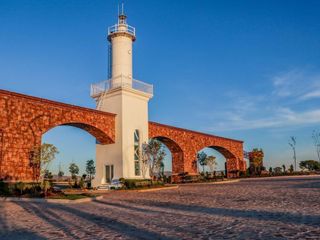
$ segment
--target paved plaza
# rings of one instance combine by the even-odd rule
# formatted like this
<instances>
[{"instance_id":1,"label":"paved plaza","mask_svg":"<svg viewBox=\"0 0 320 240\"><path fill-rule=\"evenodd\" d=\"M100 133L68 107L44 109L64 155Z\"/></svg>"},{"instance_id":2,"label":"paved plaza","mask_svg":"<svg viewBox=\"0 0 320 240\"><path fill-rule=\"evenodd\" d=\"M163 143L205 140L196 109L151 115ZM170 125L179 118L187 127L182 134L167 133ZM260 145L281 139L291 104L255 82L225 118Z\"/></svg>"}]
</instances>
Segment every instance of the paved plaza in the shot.
<instances>
[{"instance_id":1,"label":"paved plaza","mask_svg":"<svg viewBox=\"0 0 320 240\"><path fill-rule=\"evenodd\" d=\"M70 204L26 203L1 202L0 209L0 239L320 239L320 176L316 177L285 177L241 180L240 182L213 185L206 184L181 186L177 189L165 190L153 192L117 191L107 193L102 200L89 203Z\"/></svg>"}]
</instances>

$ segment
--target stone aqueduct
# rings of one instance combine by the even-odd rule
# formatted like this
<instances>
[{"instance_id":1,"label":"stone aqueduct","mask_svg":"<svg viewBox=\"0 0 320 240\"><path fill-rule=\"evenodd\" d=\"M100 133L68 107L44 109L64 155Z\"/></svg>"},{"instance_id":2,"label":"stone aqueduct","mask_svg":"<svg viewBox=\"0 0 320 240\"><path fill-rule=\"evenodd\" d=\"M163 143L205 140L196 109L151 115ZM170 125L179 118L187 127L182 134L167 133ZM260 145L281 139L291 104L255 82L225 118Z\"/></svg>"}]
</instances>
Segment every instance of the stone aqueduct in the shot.
<instances>
[{"instance_id":1,"label":"stone aqueduct","mask_svg":"<svg viewBox=\"0 0 320 240\"><path fill-rule=\"evenodd\" d=\"M102 144L112 144L115 140L115 121L116 115L95 110L38 98L3 90L0 90L0 178L9 181L32 181L33 171L30 160L30 153L35 146L40 146L42 135L51 129L57 126L66 125L73 126L85 130L95 137ZM239 141L165 125L153 122L149 122L149 138L155 138L161 141L168 147L172 154L172 170L173 174L178 174L184 172L191 174L197 174L196 157L197 152L206 147L213 148L223 154L227 161L226 162L228 177L236 176L239 171L245 171L246 165L243 159L243 142Z\"/></svg>"}]
</instances>

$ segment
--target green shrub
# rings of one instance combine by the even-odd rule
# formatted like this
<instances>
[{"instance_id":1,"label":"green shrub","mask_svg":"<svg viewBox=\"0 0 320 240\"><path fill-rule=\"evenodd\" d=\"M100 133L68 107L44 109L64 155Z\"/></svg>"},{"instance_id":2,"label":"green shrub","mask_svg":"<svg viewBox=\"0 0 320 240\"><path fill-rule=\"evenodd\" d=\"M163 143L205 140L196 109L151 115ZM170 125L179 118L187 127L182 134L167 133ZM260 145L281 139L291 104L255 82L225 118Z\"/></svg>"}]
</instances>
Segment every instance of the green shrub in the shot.
<instances>
[{"instance_id":1,"label":"green shrub","mask_svg":"<svg viewBox=\"0 0 320 240\"><path fill-rule=\"evenodd\" d=\"M14 192L19 194L17 195L31 194L40 189L37 188L38 184L34 183L21 182L16 182L11 189L14 190L10 192ZM41 192L41 189L40 190Z\"/></svg>"},{"instance_id":2,"label":"green shrub","mask_svg":"<svg viewBox=\"0 0 320 240\"><path fill-rule=\"evenodd\" d=\"M124 179L124 186L128 189L142 188L143 187L150 186L151 184L151 180L145 180L129 179Z\"/></svg>"},{"instance_id":3,"label":"green shrub","mask_svg":"<svg viewBox=\"0 0 320 240\"><path fill-rule=\"evenodd\" d=\"M1 181L0 182L0 195L9 195L10 193L10 191L9 184L5 182Z\"/></svg>"},{"instance_id":4,"label":"green shrub","mask_svg":"<svg viewBox=\"0 0 320 240\"><path fill-rule=\"evenodd\" d=\"M23 182L19 182L12 185L11 186L11 193L15 193L21 195L28 194L34 197L39 196L40 196L42 191L41 184L42 183L33 183Z\"/></svg>"},{"instance_id":5,"label":"green shrub","mask_svg":"<svg viewBox=\"0 0 320 240\"><path fill-rule=\"evenodd\" d=\"M163 185L163 182L159 181L152 181L149 179L119 179L122 184L123 184L126 189L130 189L147 188L149 187Z\"/></svg>"},{"instance_id":6,"label":"green shrub","mask_svg":"<svg viewBox=\"0 0 320 240\"><path fill-rule=\"evenodd\" d=\"M47 196L48 191L51 187L51 183L49 181L45 180L42 182L41 183L41 188L44 193L45 196Z\"/></svg>"},{"instance_id":7,"label":"green shrub","mask_svg":"<svg viewBox=\"0 0 320 240\"><path fill-rule=\"evenodd\" d=\"M42 184L38 183L34 183L22 182L11 183L0 181L0 195L3 196L18 196L27 195L30 197L41 197L42 195L42 190L40 185Z\"/></svg>"}]
</instances>

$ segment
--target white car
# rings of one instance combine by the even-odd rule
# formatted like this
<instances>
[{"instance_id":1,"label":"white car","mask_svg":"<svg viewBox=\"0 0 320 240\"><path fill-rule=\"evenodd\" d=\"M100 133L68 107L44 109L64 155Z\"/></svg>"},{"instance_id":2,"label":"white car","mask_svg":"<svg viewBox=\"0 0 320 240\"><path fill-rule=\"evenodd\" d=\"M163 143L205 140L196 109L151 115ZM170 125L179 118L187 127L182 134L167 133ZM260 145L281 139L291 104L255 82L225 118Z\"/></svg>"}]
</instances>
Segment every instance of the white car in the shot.
<instances>
[{"instance_id":1,"label":"white car","mask_svg":"<svg viewBox=\"0 0 320 240\"><path fill-rule=\"evenodd\" d=\"M113 179L109 185L109 189L119 189L123 187L123 184L118 180L120 179Z\"/></svg>"}]
</instances>

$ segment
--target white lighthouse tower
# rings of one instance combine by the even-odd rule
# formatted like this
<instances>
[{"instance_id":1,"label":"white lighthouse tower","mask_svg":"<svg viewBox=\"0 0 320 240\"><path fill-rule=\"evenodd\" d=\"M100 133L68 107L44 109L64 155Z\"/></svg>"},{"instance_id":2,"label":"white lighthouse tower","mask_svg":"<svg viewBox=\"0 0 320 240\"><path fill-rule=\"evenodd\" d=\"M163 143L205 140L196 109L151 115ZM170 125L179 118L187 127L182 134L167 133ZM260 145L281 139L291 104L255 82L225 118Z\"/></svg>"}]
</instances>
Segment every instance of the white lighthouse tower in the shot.
<instances>
[{"instance_id":1,"label":"white lighthouse tower","mask_svg":"<svg viewBox=\"0 0 320 240\"><path fill-rule=\"evenodd\" d=\"M124 178L142 178L139 154L142 143L148 141L148 101L153 97L153 86L133 79L132 62L132 45L136 38L136 33L135 28L128 25L126 21L127 18L123 11L118 17L118 23L108 28L108 36L107 38L111 45L111 55L109 59L111 62L111 78L91 86L91 95L96 101L98 110L114 113L116 114L116 139L114 144L104 145L96 144L96 176L93 184L96 186L107 184L113 179Z\"/></svg>"}]
</instances>

